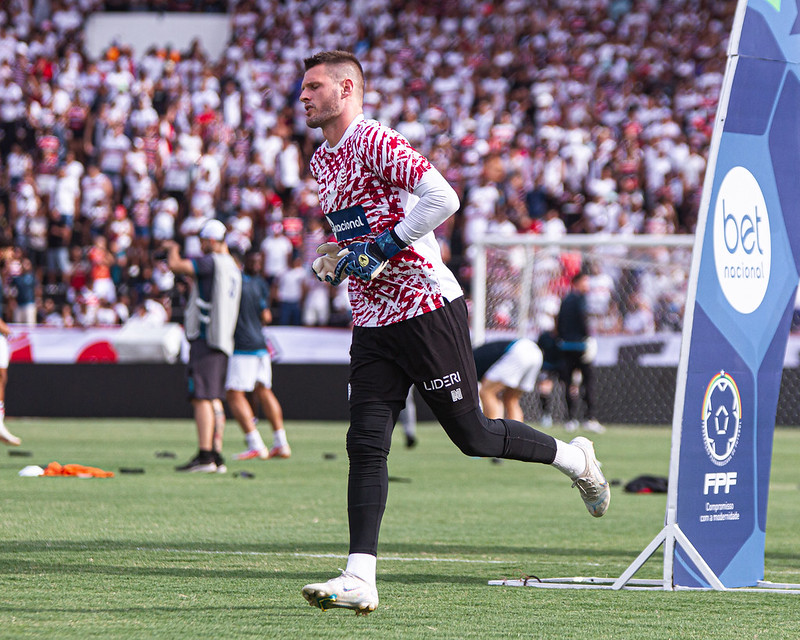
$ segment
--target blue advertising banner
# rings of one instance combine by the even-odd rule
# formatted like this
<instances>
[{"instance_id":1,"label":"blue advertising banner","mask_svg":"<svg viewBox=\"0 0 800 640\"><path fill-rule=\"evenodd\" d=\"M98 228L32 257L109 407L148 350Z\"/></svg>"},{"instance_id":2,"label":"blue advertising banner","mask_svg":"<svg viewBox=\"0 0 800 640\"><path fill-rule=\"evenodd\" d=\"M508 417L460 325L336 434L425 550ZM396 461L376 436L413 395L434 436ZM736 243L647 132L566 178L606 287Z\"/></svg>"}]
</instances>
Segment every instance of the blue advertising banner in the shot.
<instances>
[{"instance_id":1,"label":"blue advertising banner","mask_svg":"<svg viewBox=\"0 0 800 640\"><path fill-rule=\"evenodd\" d=\"M752 586L763 580L767 502L774 425L784 357L800 269L800 0L748 0L731 38L730 56L717 124L717 148L713 147L698 226L701 253L696 273L696 294L692 313L682 406L676 400L676 413L681 415L677 466L677 491L674 497L675 523L724 587ZM690 587L710 587L696 556L677 545L674 549L673 585Z\"/></svg>"}]
</instances>

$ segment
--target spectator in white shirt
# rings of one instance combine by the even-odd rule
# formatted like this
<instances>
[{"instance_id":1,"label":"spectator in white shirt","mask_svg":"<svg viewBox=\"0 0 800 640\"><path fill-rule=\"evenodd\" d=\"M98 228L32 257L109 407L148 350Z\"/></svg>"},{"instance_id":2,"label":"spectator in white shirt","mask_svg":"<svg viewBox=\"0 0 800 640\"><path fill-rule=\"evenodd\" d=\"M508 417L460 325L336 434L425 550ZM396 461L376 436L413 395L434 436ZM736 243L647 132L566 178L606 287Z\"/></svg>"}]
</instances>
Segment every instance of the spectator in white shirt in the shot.
<instances>
[{"instance_id":1,"label":"spectator in white shirt","mask_svg":"<svg viewBox=\"0 0 800 640\"><path fill-rule=\"evenodd\" d=\"M270 225L266 236L260 245L260 249L264 257L264 278L271 287L289 268L290 260L294 252L294 248L291 242L285 235L283 231L283 225L279 222L275 222Z\"/></svg>"},{"instance_id":2,"label":"spectator in white shirt","mask_svg":"<svg viewBox=\"0 0 800 640\"><path fill-rule=\"evenodd\" d=\"M277 281L277 299L279 311L279 325L300 325L302 321L302 305L305 292L305 284L308 277L308 268L304 265L302 257L297 256L293 259L291 267L280 276Z\"/></svg>"}]
</instances>

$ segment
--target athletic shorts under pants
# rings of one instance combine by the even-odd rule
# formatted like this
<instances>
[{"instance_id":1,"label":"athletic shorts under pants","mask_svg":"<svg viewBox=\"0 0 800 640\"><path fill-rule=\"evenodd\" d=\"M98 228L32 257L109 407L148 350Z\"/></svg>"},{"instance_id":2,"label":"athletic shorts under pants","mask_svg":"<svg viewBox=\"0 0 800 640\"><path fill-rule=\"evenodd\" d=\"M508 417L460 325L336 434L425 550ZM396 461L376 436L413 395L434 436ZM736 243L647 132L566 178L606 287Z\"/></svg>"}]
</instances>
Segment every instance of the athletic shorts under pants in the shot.
<instances>
[{"instance_id":1,"label":"athletic shorts under pants","mask_svg":"<svg viewBox=\"0 0 800 640\"><path fill-rule=\"evenodd\" d=\"M410 384L415 384L420 394L439 420L463 414L478 408L477 379L469 332L466 305L462 297L441 308L405 321L382 327L354 327L352 343L349 400L351 408L362 403L379 402L404 404Z\"/></svg>"}]
</instances>

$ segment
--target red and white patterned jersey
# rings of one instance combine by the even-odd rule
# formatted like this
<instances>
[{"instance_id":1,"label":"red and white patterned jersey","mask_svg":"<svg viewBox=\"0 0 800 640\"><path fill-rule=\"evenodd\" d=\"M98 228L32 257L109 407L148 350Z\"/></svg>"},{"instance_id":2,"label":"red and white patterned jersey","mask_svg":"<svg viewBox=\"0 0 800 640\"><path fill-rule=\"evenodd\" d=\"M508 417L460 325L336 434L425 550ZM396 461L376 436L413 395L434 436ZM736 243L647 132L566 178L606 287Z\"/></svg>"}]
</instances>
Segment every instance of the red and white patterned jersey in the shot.
<instances>
[{"instance_id":1,"label":"red and white patterned jersey","mask_svg":"<svg viewBox=\"0 0 800 640\"><path fill-rule=\"evenodd\" d=\"M372 239L387 228L394 227L420 199L412 193L425 172L433 168L428 160L412 148L398 132L375 121L358 116L334 148L324 143L316 151L310 162L311 171L319 186L319 202L326 215L360 205L366 218L366 226L357 219L353 224L356 228L345 241L337 234L340 246ZM463 293L453 274L444 264L439 246L433 233L428 233L392 258L379 276L369 282L353 277L349 278L349 292L354 324L358 326L384 326L412 318L442 307L445 302L460 297Z\"/></svg>"}]
</instances>

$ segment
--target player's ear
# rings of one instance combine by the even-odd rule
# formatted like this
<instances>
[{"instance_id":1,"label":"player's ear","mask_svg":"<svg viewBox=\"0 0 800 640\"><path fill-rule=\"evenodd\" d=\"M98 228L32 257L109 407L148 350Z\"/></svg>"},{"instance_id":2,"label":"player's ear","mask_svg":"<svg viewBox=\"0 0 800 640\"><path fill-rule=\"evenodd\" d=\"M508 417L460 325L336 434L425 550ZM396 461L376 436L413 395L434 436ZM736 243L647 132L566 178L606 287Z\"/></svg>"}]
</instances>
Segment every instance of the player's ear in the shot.
<instances>
[{"instance_id":1,"label":"player's ear","mask_svg":"<svg viewBox=\"0 0 800 640\"><path fill-rule=\"evenodd\" d=\"M345 78L342 82L342 86L341 97L343 99L348 96L353 94L354 88L354 81L350 78Z\"/></svg>"}]
</instances>

